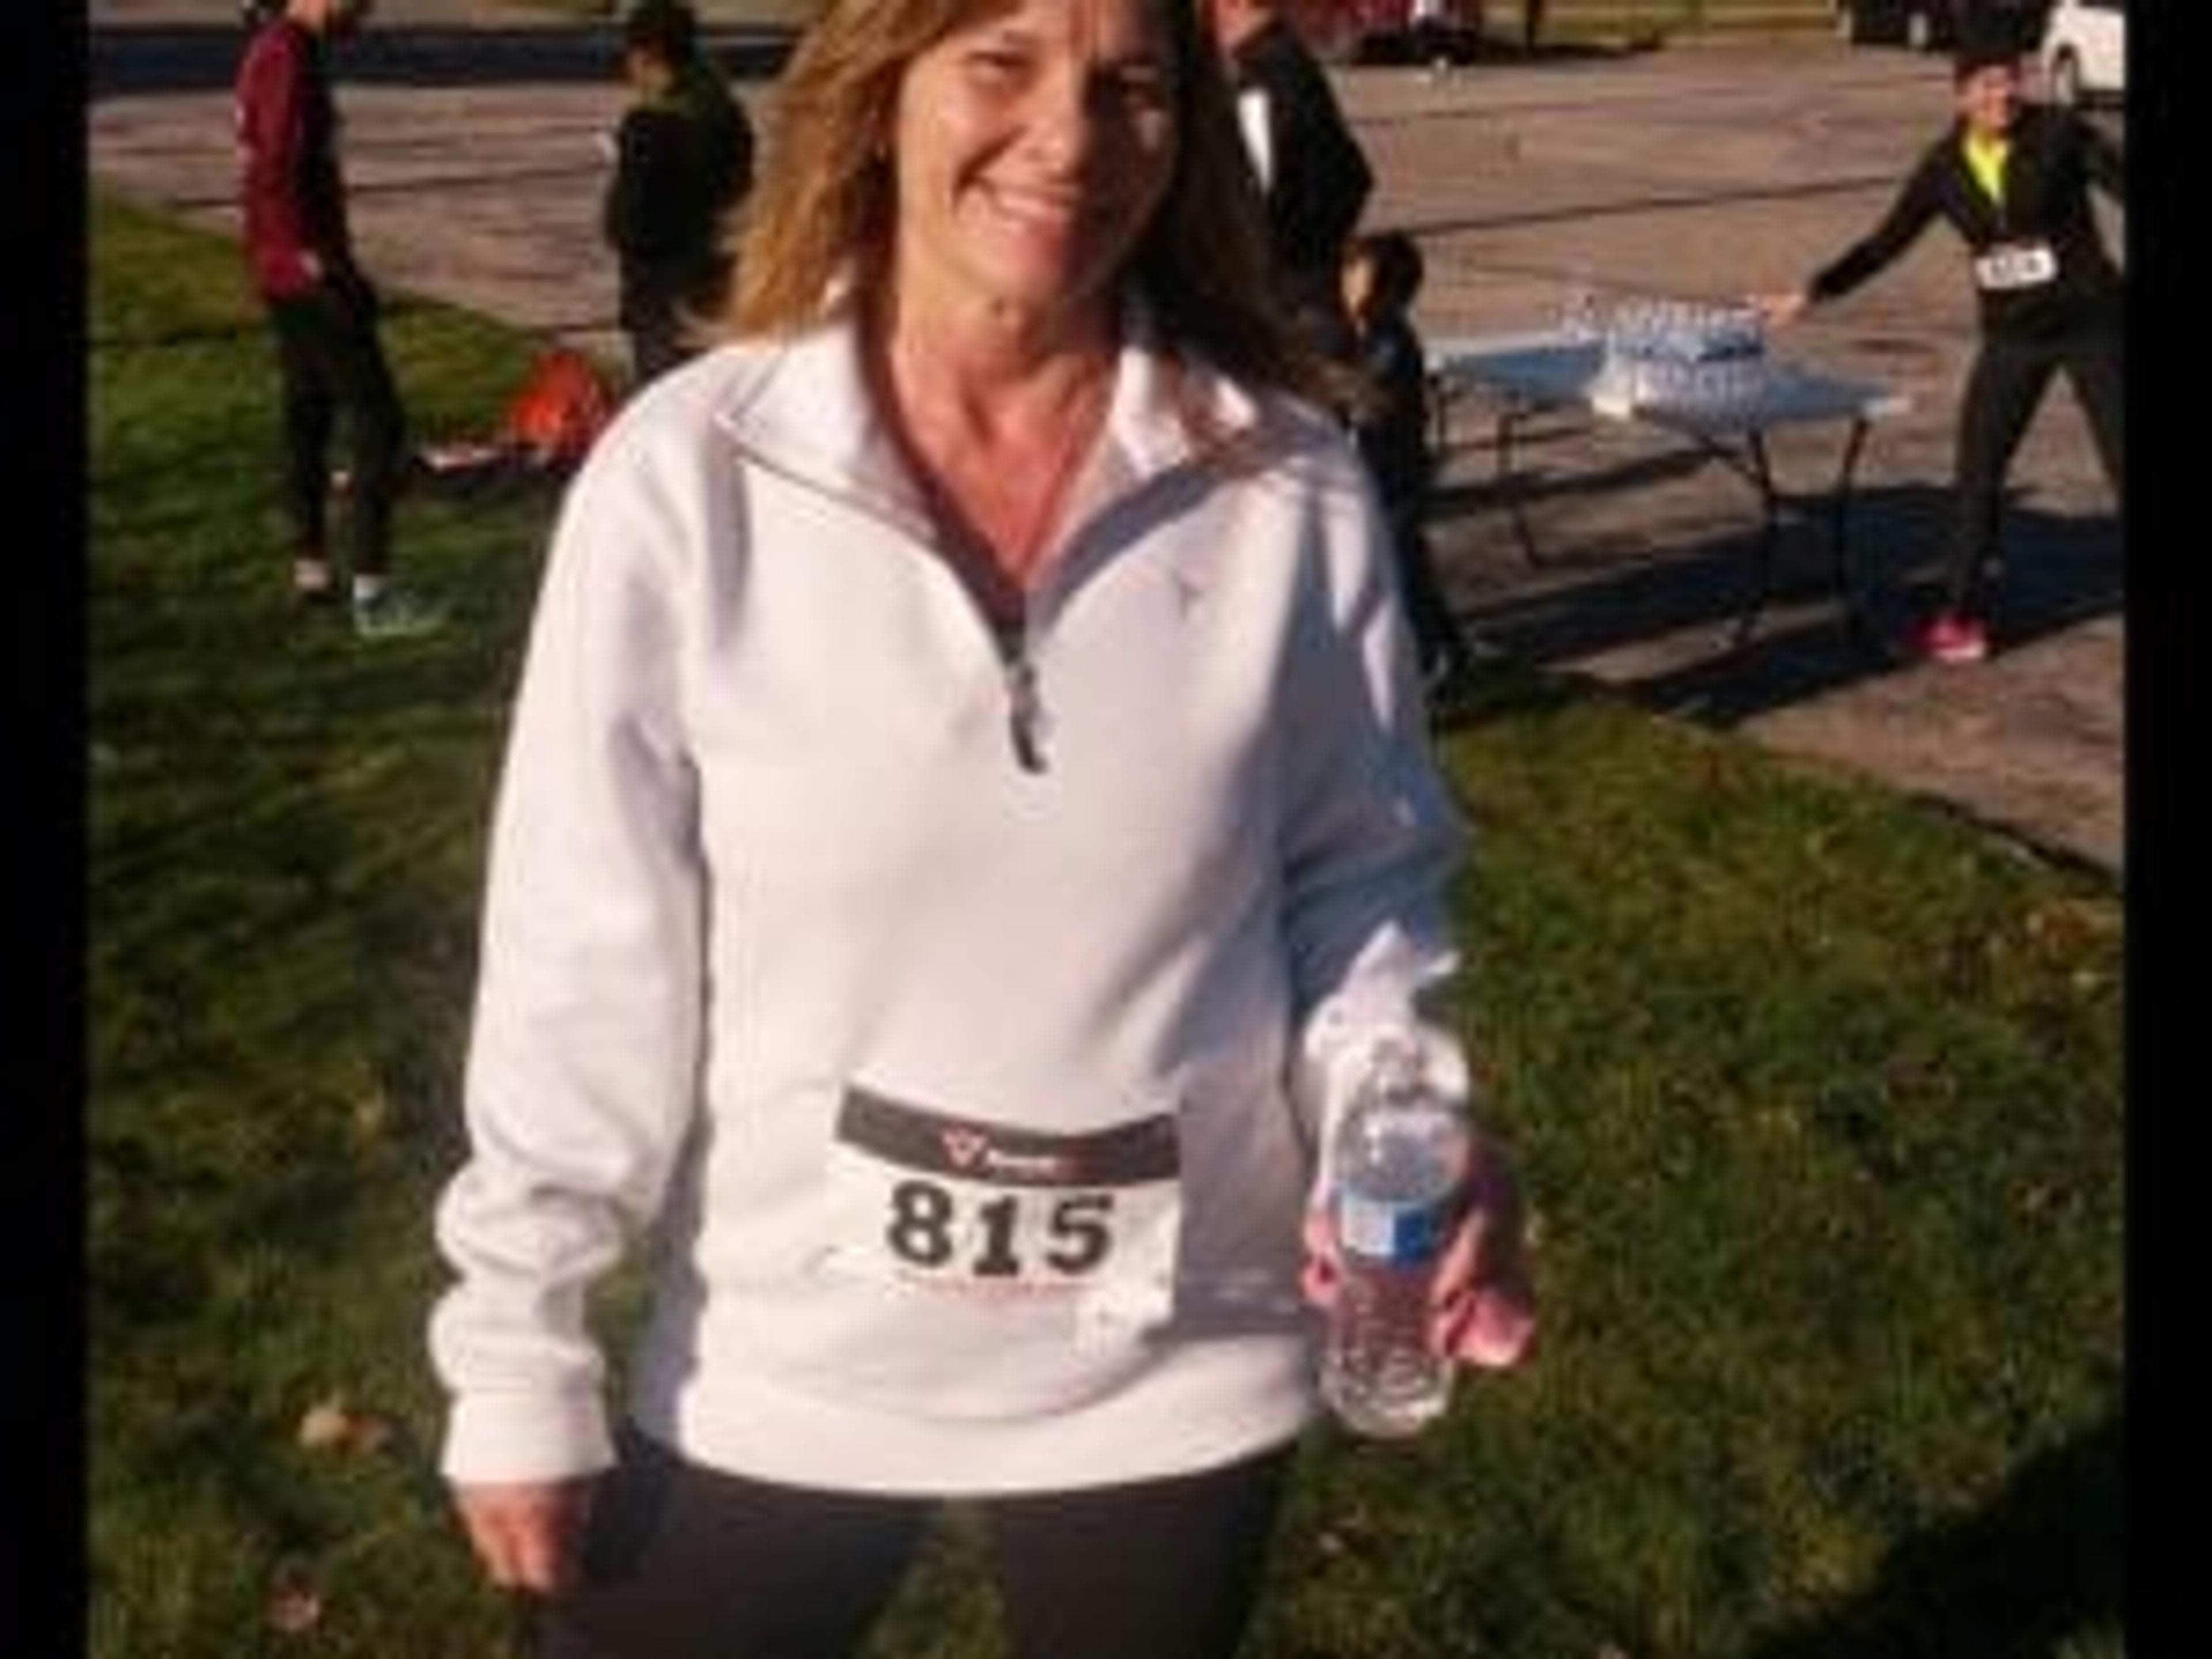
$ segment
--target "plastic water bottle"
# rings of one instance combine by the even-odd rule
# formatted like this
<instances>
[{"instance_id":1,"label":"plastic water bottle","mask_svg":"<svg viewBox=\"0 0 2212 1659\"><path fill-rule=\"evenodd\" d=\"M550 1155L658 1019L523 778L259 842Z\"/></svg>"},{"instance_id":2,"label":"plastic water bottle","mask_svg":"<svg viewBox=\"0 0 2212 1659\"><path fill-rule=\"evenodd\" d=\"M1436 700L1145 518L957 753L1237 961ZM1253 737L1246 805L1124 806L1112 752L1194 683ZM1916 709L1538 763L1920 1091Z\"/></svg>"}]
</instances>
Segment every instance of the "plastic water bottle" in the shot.
<instances>
[{"instance_id":1,"label":"plastic water bottle","mask_svg":"<svg viewBox=\"0 0 2212 1659\"><path fill-rule=\"evenodd\" d=\"M1445 1412L1452 1387L1452 1364L1431 1350L1427 1338L1431 1285L1457 1219L1470 1157L1471 1128L1462 1108L1425 1077L1419 1050L1406 1039L1393 1039L1377 1047L1368 1076L1336 1134L1332 1215L1340 1267L1320 1372L1322 1393L1342 1423L1357 1432L1384 1437L1413 1434Z\"/></svg>"},{"instance_id":2,"label":"plastic water bottle","mask_svg":"<svg viewBox=\"0 0 2212 1659\"><path fill-rule=\"evenodd\" d=\"M1587 345L1601 340L1605 332L1595 281L1586 267L1577 266L1570 275L1561 301L1559 332L1564 343L1572 345Z\"/></svg>"}]
</instances>

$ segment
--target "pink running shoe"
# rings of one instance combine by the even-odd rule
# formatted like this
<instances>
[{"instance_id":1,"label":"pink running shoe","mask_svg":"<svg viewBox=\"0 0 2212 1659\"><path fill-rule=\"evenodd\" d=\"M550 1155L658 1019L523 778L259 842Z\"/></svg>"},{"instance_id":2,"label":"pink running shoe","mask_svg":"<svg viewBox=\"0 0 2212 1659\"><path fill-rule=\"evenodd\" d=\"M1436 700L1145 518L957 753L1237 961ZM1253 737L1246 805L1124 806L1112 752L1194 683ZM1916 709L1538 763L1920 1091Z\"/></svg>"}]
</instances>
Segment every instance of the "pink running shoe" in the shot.
<instances>
[{"instance_id":1,"label":"pink running shoe","mask_svg":"<svg viewBox=\"0 0 2212 1659\"><path fill-rule=\"evenodd\" d=\"M1978 619L1948 611L1937 613L1912 640L1914 655L1924 660L1953 665L1982 662L1990 654L1987 627Z\"/></svg>"}]
</instances>

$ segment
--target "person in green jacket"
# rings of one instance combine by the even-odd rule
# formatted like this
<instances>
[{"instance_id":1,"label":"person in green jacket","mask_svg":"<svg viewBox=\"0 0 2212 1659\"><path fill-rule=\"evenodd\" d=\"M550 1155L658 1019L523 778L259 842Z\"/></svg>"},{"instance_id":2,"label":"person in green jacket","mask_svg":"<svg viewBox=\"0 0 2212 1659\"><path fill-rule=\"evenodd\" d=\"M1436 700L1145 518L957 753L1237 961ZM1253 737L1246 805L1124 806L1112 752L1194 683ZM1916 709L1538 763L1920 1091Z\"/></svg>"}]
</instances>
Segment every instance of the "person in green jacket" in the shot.
<instances>
[{"instance_id":1,"label":"person in green jacket","mask_svg":"<svg viewBox=\"0 0 2212 1659\"><path fill-rule=\"evenodd\" d=\"M724 236L726 222L750 189L756 141L747 113L698 45L696 15L685 0L639 0L624 18L623 68L634 96L616 134L615 169L603 205L603 234L619 259L619 321L630 343L634 384L641 386L692 355L701 341L694 322L719 312L732 270Z\"/></svg>"}]
</instances>

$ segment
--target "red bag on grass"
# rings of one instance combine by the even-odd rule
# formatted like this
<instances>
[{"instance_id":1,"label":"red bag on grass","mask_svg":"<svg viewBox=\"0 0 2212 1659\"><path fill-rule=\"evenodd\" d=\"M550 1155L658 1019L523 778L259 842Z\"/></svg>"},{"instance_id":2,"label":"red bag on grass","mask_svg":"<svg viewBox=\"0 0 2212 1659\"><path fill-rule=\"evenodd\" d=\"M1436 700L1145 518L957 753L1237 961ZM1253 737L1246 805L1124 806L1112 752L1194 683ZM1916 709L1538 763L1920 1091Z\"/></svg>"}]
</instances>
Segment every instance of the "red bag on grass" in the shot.
<instances>
[{"instance_id":1,"label":"red bag on grass","mask_svg":"<svg viewBox=\"0 0 2212 1659\"><path fill-rule=\"evenodd\" d=\"M541 352L508 404L498 429L496 441L540 465L567 471L579 464L613 416L617 401L610 384L588 356L571 348L552 347Z\"/></svg>"}]
</instances>

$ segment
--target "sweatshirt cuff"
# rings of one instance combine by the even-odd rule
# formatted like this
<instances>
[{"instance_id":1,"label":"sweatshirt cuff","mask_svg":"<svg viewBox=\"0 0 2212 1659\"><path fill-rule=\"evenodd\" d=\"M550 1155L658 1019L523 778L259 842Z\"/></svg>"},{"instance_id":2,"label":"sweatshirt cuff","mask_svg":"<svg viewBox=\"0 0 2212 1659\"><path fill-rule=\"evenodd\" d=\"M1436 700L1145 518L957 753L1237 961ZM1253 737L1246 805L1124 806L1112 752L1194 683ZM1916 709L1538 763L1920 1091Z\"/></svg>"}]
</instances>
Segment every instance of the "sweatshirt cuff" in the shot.
<instances>
[{"instance_id":1,"label":"sweatshirt cuff","mask_svg":"<svg viewBox=\"0 0 2212 1659\"><path fill-rule=\"evenodd\" d=\"M509 1484L559 1480L596 1473L616 1462L604 1403L597 1394L532 1394L499 1392L459 1397L452 1405L441 1464L441 1474L454 1484Z\"/></svg>"}]
</instances>

